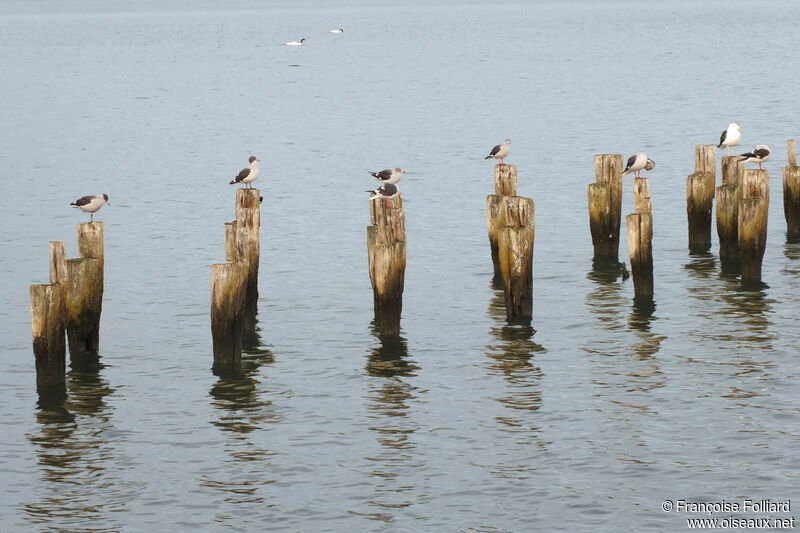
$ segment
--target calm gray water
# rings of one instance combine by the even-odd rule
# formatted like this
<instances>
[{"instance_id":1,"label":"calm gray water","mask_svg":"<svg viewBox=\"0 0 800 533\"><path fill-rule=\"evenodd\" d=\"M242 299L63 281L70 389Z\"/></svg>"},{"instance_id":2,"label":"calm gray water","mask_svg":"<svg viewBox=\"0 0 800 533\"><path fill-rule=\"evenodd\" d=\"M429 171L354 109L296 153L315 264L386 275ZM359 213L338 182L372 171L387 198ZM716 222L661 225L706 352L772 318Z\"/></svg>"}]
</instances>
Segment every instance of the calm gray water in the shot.
<instances>
[{"instance_id":1,"label":"calm gray water","mask_svg":"<svg viewBox=\"0 0 800 533\"><path fill-rule=\"evenodd\" d=\"M344 5L192 2L4 1L0 6L1 212L0 295L0 531L681 531L691 513L662 512L662 501L798 500L800 449L799 367L800 245L786 243L780 179L788 138L799 137L796 2L641 2L437 3L349 2ZM685 178L693 169L695 143L714 143L730 121L743 125L742 152L762 143L772 146L770 219L761 290L742 290L737 278L721 275L716 253L692 258L686 250ZM68 256L76 256L75 225L87 216L67 207L77 196L107 192L113 204L102 209L106 248L100 364L68 368L66 399L36 394L28 305L30 284L48 281L48 240L66 240ZM632 285L593 271L585 187L594 180L592 155L641 151L658 163L650 177L654 208L655 311L635 308ZM224 261L224 222L233 219L234 189L226 184L254 153L262 158L262 213L259 322L240 373L213 374L209 313L211 264ZM519 166L519 192L537 202L533 328L507 326L500 292L492 288L484 197L493 191L491 162L482 157L506 136L514 140L508 162ZM396 166L409 170L402 184L407 221L408 257L401 338L381 341L374 332L366 253L368 171ZM625 181L623 214L633 211L631 181ZM302 49L280 45L306 37Z\"/></svg>"}]
</instances>

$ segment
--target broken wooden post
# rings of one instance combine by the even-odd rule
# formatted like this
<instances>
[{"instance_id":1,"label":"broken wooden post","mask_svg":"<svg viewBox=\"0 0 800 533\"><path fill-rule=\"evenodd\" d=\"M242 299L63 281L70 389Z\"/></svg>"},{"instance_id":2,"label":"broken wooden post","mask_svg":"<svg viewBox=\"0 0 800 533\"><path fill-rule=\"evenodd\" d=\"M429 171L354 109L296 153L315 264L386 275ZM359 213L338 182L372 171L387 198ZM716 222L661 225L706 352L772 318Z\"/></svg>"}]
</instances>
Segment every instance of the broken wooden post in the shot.
<instances>
[{"instance_id":1,"label":"broken wooden post","mask_svg":"<svg viewBox=\"0 0 800 533\"><path fill-rule=\"evenodd\" d=\"M800 166L797 165L795 146L795 142L793 139L788 142L788 153L789 165L783 168L783 188L784 210L785 217L787 224L787 238L791 241L795 241L800 239Z\"/></svg>"},{"instance_id":2,"label":"broken wooden post","mask_svg":"<svg viewBox=\"0 0 800 533\"><path fill-rule=\"evenodd\" d=\"M691 253L706 252L711 249L711 231L712 211L715 187L715 145L696 145L696 151L695 172L687 177L687 209L689 249Z\"/></svg>"},{"instance_id":3,"label":"broken wooden post","mask_svg":"<svg viewBox=\"0 0 800 533\"><path fill-rule=\"evenodd\" d=\"M652 209L650 193L649 180L645 178L635 178L633 181L635 206L636 212L626 216L626 223L629 253L635 296L639 298L644 297L652 298L653 294L653 277L652 234L653 230L652 217Z\"/></svg>"},{"instance_id":4,"label":"broken wooden post","mask_svg":"<svg viewBox=\"0 0 800 533\"><path fill-rule=\"evenodd\" d=\"M501 276L498 252L498 230L503 227L503 220L502 205L504 196L512 196L516 195L517 176L517 170L515 165L504 165L496 164L494 170L495 194L487 196L487 219L488 235L495 279L500 279Z\"/></svg>"},{"instance_id":5,"label":"broken wooden post","mask_svg":"<svg viewBox=\"0 0 800 533\"><path fill-rule=\"evenodd\" d=\"M260 256L260 193L258 189L252 189L239 188L236 194L236 238L237 246L243 255L238 260L246 263L248 268L247 273L247 283L246 306L250 313L255 313L258 297L258 276Z\"/></svg>"},{"instance_id":6,"label":"broken wooden post","mask_svg":"<svg viewBox=\"0 0 800 533\"><path fill-rule=\"evenodd\" d=\"M65 382L66 355L66 339L65 335L66 315L66 282L65 243L60 241L50 241L50 284L30 285L30 308L33 343L37 380L37 386L46 386Z\"/></svg>"},{"instance_id":7,"label":"broken wooden post","mask_svg":"<svg viewBox=\"0 0 800 533\"><path fill-rule=\"evenodd\" d=\"M766 245L769 197L768 174L766 170L752 169L745 169L740 191L741 199L738 221L738 238L741 257L742 283L757 283L761 281L762 261Z\"/></svg>"},{"instance_id":8,"label":"broken wooden post","mask_svg":"<svg viewBox=\"0 0 800 533\"><path fill-rule=\"evenodd\" d=\"M728 272L735 272L739 270L741 257L738 240L738 224L740 197L740 187L741 179L744 169L744 165L739 156L723 156L721 166L721 185L716 188L716 223L719 240L719 253L721 269Z\"/></svg>"},{"instance_id":9,"label":"broken wooden post","mask_svg":"<svg viewBox=\"0 0 800 533\"><path fill-rule=\"evenodd\" d=\"M66 260L67 284L66 307L66 326L71 358L86 353L96 354L99 350L99 329L104 288L104 238L102 221L77 224L77 233L79 258Z\"/></svg>"},{"instance_id":10,"label":"broken wooden post","mask_svg":"<svg viewBox=\"0 0 800 533\"><path fill-rule=\"evenodd\" d=\"M212 265L211 312L211 323L213 346L214 368L236 366L241 362L242 342L244 331L243 315L245 311L249 266L242 262L228 262L228 263Z\"/></svg>"},{"instance_id":11,"label":"broken wooden post","mask_svg":"<svg viewBox=\"0 0 800 533\"><path fill-rule=\"evenodd\" d=\"M406 262L406 245L405 216L402 206L402 196L399 192L394 198L388 199L377 197L370 200L370 213L371 225L367 227L367 239L369 274L373 292L374 313L376 326L385 335L399 335Z\"/></svg>"},{"instance_id":12,"label":"broken wooden post","mask_svg":"<svg viewBox=\"0 0 800 533\"><path fill-rule=\"evenodd\" d=\"M533 253L535 233L535 207L532 199L518 196L504 196L502 201L501 214L503 224L498 231L498 257L503 282L507 321L514 323L529 323L532 318L533 306Z\"/></svg>"},{"instance_id":13,"label":"broken wooden post","mask_svg":"<svg viewBox=\"0 0 800 533\"><path fill-rule=\"evenodd\" d=\"M590 227L594 249L594 259L612 262L618 262L619 237L621 218L622 190L622 155L616 154L594 155L594 161L596 176L596 183L588 185L588 196Z\"/></svg>"}]
</instances>

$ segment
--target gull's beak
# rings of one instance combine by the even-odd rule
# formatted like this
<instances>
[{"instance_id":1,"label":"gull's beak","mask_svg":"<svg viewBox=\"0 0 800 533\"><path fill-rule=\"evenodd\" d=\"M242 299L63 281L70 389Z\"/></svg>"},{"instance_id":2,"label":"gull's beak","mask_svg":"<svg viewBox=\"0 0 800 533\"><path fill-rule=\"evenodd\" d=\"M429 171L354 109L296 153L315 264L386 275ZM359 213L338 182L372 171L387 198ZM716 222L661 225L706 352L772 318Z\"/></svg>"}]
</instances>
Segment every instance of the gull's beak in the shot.
<instances>
[{"instance_id":1,"label":"gull's beak","mask_svg":"<svg viewBox=\"0 0 800 533\"><path fill-rule=\"evenodd\" d=\"M737 130L741 131L741 127L739 126L737 126Z\"/></svg>"}]
</instances>

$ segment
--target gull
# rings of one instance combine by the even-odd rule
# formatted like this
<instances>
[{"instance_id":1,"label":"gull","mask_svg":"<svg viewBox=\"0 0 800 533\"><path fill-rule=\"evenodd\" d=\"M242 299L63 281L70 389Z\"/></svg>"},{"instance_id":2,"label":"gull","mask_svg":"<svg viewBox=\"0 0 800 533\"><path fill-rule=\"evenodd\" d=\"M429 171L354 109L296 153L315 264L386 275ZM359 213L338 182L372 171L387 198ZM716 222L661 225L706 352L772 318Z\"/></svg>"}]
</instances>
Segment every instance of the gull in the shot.
<instances>
[{"instance_id":1,"label":"gull","mask_svg":"<svg viewBox=\"0 0 800 533\"><path fill-rule=\"evenodd\" d=\"M329 33L338 34L343 33L343 29L339 28L341 29L333 29L329 31Z\"/></svg>"},{"instance_id":2,"label":"gull","mask_svg":"<svg viewBox=\"0 0 800 533\"><path fill-rule=\"evenodd\" d=\"M240 183L247 184L248 188L252 188L250 184L258 178L259 174L258 163L260 160L254 155L249 158L250 165L239 172L238 175L228 184L236 184Z\"/></svg>"},{"instance_id":3,"label":"gull","mask_svg":"<svg viewBox=\"0 0 800 533\"><path fill-rule=\"evenodd\" d=\"M302 38L299 42L297 41L292 41L284 43L285 45L290 46L301 46L305 43L306 39L304 38Z\"/></svg>"},{"instance_id":4,"label":"gull","mask_svg":"<svg viewBox=\"0 0 800 533\"><path fill-rule=\"evenodd\" d=\"M652 170L655 165L654 161L646 156L644 152L639 152L628 159L626 166L621 176L624 176L631 172L635 172L635 178L640 178L640 170Z\"/></svg>"},{"instance_id":5,"label":"gull","mask_svg":"<svg viewBox=\"0 0 800 533\"><path fill-rule=\"evenodd\" d=\"M391 208L389 200L396 197L399 192L399 190L395 184L391 183L385 183L375 190L371 190L365 191L371 193L369 199L371 200L377 198L385 199L384 200L387 208Z\"/></svg>"},{"instance_id":6,"label":"gull","mask_svg":"<svg viewBox=\"0 0 800 533\"><path fill-rule=\"evenodd\" d=\"M771 156L771 152L768 146L761 144L763 145L757 145L754 150L740 155L741 161L744 162L751 161L759 164L759 170L763 170L762 163L766 162L769 158Z\"/></svg>"},{"instance_id":7,"label":"gull","mask_svg":"<svg viewBox=\"0 0 800 533\"><path fill-rule=\"evenodd\" d=\"M729 154L732 153L732 147L738 144L741 138L741 127L735 123L731 123L725 131L723 131L720 137L720 141L717 147L719 148L725 146L728 150Z\"/></svg>"},{"instance_id":8,"label":"gull","mask_svg":"<svg viewBox=\"0 0 800 533\"><path fill-rule=\"evenodd\" d=\"M104 204L110 205L109 199L107 194L99 194L95 195L88 195L80 198L70 204L71 207L76 207L86 212L90 212L90 221L93 221L93 213L97 212Z\"/></svg>"},{"instance_id":9,"label":"gull","mask_svg":"<svg viewBox=\"0 0 800 533\"><path fill-rule=\"evenodd\" d=\"M504 159L508 154L510 150L510 146L511 142L510 139L506 139L503 143L498 145L494 146L488 155L483 159L487 159L494 158L500 160L500 165L504 165Z\"/></svg>"},{"instance_id":10,"label":"gull","mask_svg":"<svg viewBox=\"0 0 800 533\"><path fill-rule=\"evenodd\" d=\"M402 177L402 174L404 174L407 172L399 167L394 169L389 169L383 170L379 172L368 172L375 178L382 182L394 185L398 183Z\"/></svg>"}]
</instances>

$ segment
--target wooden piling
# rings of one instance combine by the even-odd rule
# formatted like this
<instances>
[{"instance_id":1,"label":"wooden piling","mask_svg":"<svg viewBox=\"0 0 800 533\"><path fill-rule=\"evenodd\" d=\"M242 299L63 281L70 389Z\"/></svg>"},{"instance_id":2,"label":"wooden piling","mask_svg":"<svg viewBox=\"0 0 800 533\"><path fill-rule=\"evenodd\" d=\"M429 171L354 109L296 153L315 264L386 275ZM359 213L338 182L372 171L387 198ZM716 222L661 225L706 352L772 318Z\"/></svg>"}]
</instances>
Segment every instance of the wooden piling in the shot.
<instances>
[{"instance_id":1,"label":"wooden piling","mask_svg":"<svg viewBox=\"0 0 800 533\"><path fill-rule=\"evenodd\" d=\"M505 164L503 165L497 164L494 169L495 195L514 196L516 195L517 178L517 169L515 165Z\"/></svg>"},{"instance_id":2,"label":"wooden piling","mask_svg":"<svg viewBox=\"0 0 800 533\"><path fill-rule=\"evenodd\" d=\"M212 265L211 312L211 323L213 346L214 368L235 366L241 363L242 342L244 334L244 317L248 280L249 266L243 262L228 262L228 263Z\"/></svg>"},{"instance_id":3,"label":"wooden piling","mask_svg":"<svg viewBox=\"0 0 800 533\"><path fill-rule=\"evenodd\" d=\"M104 245L103 222L95 222L81 223L77 225L77 233L79 257L84 258L93 258L99 260L101 267L104 267Z\"/></svg>"},{"instance_id":4,"label":"wooden piling","mask_svg":"<svg viewBox=\"0 0 800 533\"><path fill-rule=\"evenodd\" d=\"M402 206L402 196L399 192L396 197L388 200L380 198L370 199L370 219L372 224L367 227L367 243L369 272L373 293L374 312L376 327L385 335L399 335L406 262L406 245L405 216Z\"/></svg>"},{"instance_id":5,"label":"wooden piling","mask_svg":"<svg viewBox=\"0 0 800 533\"><path fill-rule=\"evenodd\" d=\"M618 261L619 237L621 218L622 190L622 156L618 154L602 154L594 156L594 161L596 176L596 183L588 185L588 199L590 227L594 249L594 260Z\"/></svg>"},{"instance_id":6,"label":"wooden piling","mask_svg":"<svg viewBox=\"0 0 800 533\"><path fill-rule=\"evenodd\" d=\"M741 200L738 219L738 240L741 257L742 279L744 283L761 282L762 261L766 245L769 198L768 175L766 170L745 169L740 190Z\"/></svg>"},{"instance_id":7,"label":"wooden piling","mask_svg":"<svg viewBox=\"0 0 800 533\"><path fill-rule=\"evenodd\" d=\"M716 192L717 203L716 208L716 224L719 241L719 255L722 271L737 272L741 266L738 238L739 200L739 186L735 184L725 184L717 187Z\"/></svg>"},{"instance_id":8,"label":"wooden piling","mask_svg":"<svg viewBox=\"0 0 800 533\"><path fill-rule=\"evenodd\" d=\"M532 199L518 196L503 197L502 210L503 225L498 231L498 256L503 282L507 320L511 322L531 322L533 307L533 253L535 233L535 207Z\"/></svg>"},{"instance_id":9,"label":"wooden piling","mask_svg":"<svg viewBox=\"0 0 800 533\"><path fill-rule=\"evenodd\" d=\"M236 245L242 255L238 260L247 264L247 280L246 307L254 312L258 297L258 276L260 256L260 193L258 189L239 188L236 195Z\"/></svg>"},{"instance_id":10,"label":"wooden piling","mask_svg":"<svg viewBox=\"0 0 800 533\"><path fill-rule=\"evenodd\" d=\"M65 382L66 357L65 320L65 296L64 285L57 283L39 284L30 286L30 309L37 382L38 387Z\"/></svg>"},{"instance_id":11,"label":"wooden piling","mask_svg":"<svg viewBox=\"0 0 800 533\"><path fill-rule=\"evenodd\" d=\"M69 350L71 357L87 353L97 353L99 349L99 327L102 308L103 286L103 266L100 259L94 258L79 258L66 260L67 281L66 318L67 337L69 342Z\"/></svg>"},{"instance_id":12,"label":"wooden piling","mask_svg":"<svg viewBox=\"0 0 800 533\"><path fill-rule=\"evenodd\" d=\"M627 235L632 278L634 283L634 293L637 298L646 297L653 298L653 271L652 240L653 228L649 181L645 178L635 178L633 183L634 189L634 197L636 212L626 216Z\"/></svg>"},{"instance_id":13,"label":"wooden piling","mask_svg":"<svg viewBox=\"0 0 800 533\"><path fill-rule=\"evenodd\" d=\"M487 196L487 219L488 235L495 279L501 279L500 266L498 252L498 232L504 225L504 214L502 211L503 197L516 195L517 177L517 169L515 165L501 165L497 164L494 168L494 174L495 194Z\"/></svg>"},{"instance_id":14,"label":"wooden piling","mask_svg":"<svg viewBox=\"0 0 800 533\"><path fill-rule=\"evenodd\" d=\"M721 162L721 184L733 184L738 185L740 184L744 169L744 164L739 156L723 156Z\"/></svg>"},{"instance_id":15,"label":"wooden piling","mask_svg":"<svg viewBox=\"0 0 800 533\"><path fill-rule=\"evenodd\" d=\"M696 145L695 172L687 177L687 212L689 249L691 253L698 253L707 252L711 247L712 210L715 188L715 145Z\"/></svg>"},{"instance_id":16,"label":"wooden piling","mask_svg":"<svg viewBox=\"0 0 800 533\"><path fill-rule=\"evenodd\" d=\"M800 168L797 164L795 146L795 142L793 139L788 142L788 153L789 165L783 168L783 189L784 213L787 225L787 239L794 241L800 239Z\"/></svg>"}]
</instances>

